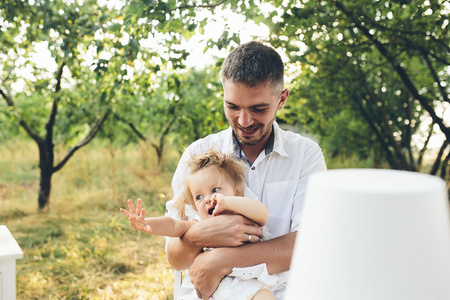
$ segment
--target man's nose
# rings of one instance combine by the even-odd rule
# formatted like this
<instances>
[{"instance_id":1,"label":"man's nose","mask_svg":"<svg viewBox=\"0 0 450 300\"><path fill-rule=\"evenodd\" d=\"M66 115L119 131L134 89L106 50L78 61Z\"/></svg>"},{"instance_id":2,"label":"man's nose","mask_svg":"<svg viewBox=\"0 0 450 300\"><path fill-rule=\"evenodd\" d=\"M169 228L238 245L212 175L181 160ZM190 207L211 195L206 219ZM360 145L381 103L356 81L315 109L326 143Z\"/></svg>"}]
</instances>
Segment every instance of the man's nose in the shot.
<instances>
[{"instance_id":1,"label":"man's nose","mask_svg":"<svg viewBox=\"0 0 450 300\"><path fill-rule=\"evenodd\" d=\"M239 113L239 115L238 122L240 126L245 128L250 126L254 123L253 122L252 114L248 111L244 109L242 109Z\"/></svg>"}]
</instances>

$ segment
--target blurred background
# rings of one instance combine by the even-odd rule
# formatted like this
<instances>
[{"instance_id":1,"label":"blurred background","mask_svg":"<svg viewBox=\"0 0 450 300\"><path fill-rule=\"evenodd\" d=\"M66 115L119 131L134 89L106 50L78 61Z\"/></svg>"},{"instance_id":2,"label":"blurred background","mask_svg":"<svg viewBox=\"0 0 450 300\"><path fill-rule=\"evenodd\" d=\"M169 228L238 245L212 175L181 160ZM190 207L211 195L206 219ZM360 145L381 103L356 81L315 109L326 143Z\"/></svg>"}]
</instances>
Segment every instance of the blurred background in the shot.
<instances>
[{"instance_id":1,"label":"blurred background","mask_svg":"<svg viewBox=\"0 0 450 300\"><path fill-rule=\"evenodd\" d=\"M385 168L427 173L438 176L449 182L450 138L449 55L450 51L449 20L450 4L446 1L348 1L278 1L81 0L5 0L0 3L0 206L0 224L6 224L24 252L24 258L17 262L17 299L172 299L173 274L164 251L164 239L133 231L119 210L130 199L142 198L149 216L161 216L172 194L170 181L181 153L194 140L228 127L222 108L221 64L228 53L241 43L256 40L272 45L281 54L286 66L286 86L292 93L277 119L282 127L313 138L322 148L329 168Z\"/></svg>"}]
</instances>

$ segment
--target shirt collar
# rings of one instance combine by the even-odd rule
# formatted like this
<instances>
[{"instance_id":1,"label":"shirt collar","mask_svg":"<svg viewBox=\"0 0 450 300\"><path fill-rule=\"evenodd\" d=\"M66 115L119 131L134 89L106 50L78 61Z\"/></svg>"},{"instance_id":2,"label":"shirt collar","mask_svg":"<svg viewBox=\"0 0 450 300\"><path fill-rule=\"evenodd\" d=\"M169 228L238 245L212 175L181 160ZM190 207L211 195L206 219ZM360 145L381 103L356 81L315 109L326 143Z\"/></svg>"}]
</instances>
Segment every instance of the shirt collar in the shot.
<instances>
[{"instance_id":1,"label":"shirt collar","mask_svg":"<svg viewBox=\"0 0 450 300\"><path fill-rule=\"evenodd\" d=\"M290 142L286 140L286 134L283 134L283 130L281 129L276 121L274 121L273 124L274 139L273 144L273 148L272 152L275 152L284 157L289 157L289 156L285 149L286 142Z\"/></svg>"},{"instance_id":2,"label":"shirt collar","mask_svg":"<svg viewBox=\"0 0 450 300\"><path fill-rule=\"evenodd\" d=\"M274 150L275 142L276 138L274 137L276 136L275 131L279 130L279 128L278 124L274 121L272 126L272 130L267 144L265 150L265 156L267 156L271 154ZM249 162L245 155L240 147L236 137L233 131L231 130L232 134L233 150L233 152L238 158L243 159Z\"/></svg>"}]
</instances>

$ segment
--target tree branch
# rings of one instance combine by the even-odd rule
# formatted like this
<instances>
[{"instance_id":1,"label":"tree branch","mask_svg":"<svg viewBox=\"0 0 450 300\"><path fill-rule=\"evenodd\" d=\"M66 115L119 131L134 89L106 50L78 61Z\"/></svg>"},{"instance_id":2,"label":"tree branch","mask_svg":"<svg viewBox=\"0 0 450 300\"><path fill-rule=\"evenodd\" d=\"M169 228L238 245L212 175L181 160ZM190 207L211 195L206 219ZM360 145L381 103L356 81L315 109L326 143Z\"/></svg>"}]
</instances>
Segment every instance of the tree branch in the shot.
<instances>
[{"instance_id":1,"label":"tree branch","mask_svg":"<svg viewBox=\"0 0 450 300\"><path fill-rule=\"evenodd\" d=\"M446 180L447 172L447 168L449 164L450 158L450 150L449 152L444 160L442 164L440 177L445 180Z\"/></svg>"},{"instance_id":2,"label":"tree branch","mask_svg":"<svg viewBox=\"0 0 450 300\"><path fill-rule=\"evenodd\" d=\"M91 130L86 136L84 139L79 142L76 146L69 150L69 151L60 163L53 168L53 172L56 172L60 170L67 162L77 150L86 145L95 137L108 117L110 112L109 108L104 114L102 118L96 120Z\"/></svg>"},{"instance_id":3,"label":"tree branch","mask_svg":"<svg viewBox=\"0 0 450 300\"><path fill-rule=\"evenodd\" d=\"M431 176L432 175L436 175L439 169L440 163L441 165L441 160L446 147L448 146L447 140L445 141L444 141L440 148L440 149L433 165L430 171Z\"/></svg>"},{"instance_id":4,"label":"tree branch","mask_svg":"<svg viewBox=\"0 0 450 300\"><path fill-rule=\"evenodd\" d=\"M0 90L0 94L6 101L8 105L8 106L13 107L14 107L14 103L10 94L9 90L7 90L7 95L1 88Z\"/></svg>"},{"instance_id":5,"label":"tree branch","mask_svg":"<svg viewBox=\"0 0 450 300\"><path fill-rule=\"evenodd\" d=\"M173 124L176 120L178 115L174 114L171 120L167 126L166 126L164 131L161 136L159 141L159 145L153 142L151 143L152 147L156 150L158 158L158 166L161 162L161 160L163 153L164 145L164 141L171 128Z\"/></svg>"},{"instance_id":6,"label":"tree branch","mask_svg":"<svg viewBox=\"0 0 450 300\"><path fill-rule=\"evenodd\" d=\"M415 170L415 167L407 162L399 144L396 140L393 132L392 127L389 123L389 119L387 115L385 101L377 96L367 84L367 80L361 80L361 88L366 91L364 92L369 96L367 100L371 102L375 107L380 102L380 106L379 110L380 114L380 118L373 118L378 127L379 127L381 138L386 145L385 148L389 153L389 154L393 154L397 159L392 161L396 162L395 163L394 167L406 170ZM359 73L364 74L360 64L357 64L358 69ZM388 142L384 142L384 138L383 137L387 138ZM393 149L391 153L389 146ZM367 78L362 75L360 78Z\"/></svg>"},{"instance_id":7,"label":"tree branch","mask_svg":"<svg viewBox=\"0 0 450 300\"><path fill-rule=\"evenodd\" d=\"M67 62L63 61L57 72L56 79L57 79L57 83L55 87L55 93L59 92L61 88L61 83L62 79L63 69L65 67L66 63Z\"/></svg>"},{"instance_id":8,"label":"tree branch","mask_svg":"<svg viewBox=\"0 0 450 300\"><path fill-rule=\"evenodd\" d=\"M379 22L374 22L370 18L363 14L365 22L369 21L374 28L378 28L384 31L388 31L392 32L396 35L396 39L400 39L403 45L407 46L407 48L411 48L417 50L427 52L431 56L444 64L450 63L443 57L438 56L434 53L426 51L427 49L418 45L411 40L406 37L410 36L421 35L429 38L434 42L443 48L441 53L446 53L450 51L450 47L446 44L432 35L427 35L427 33L422 31L417 31L419 30L413 31L404 30L397 28L391 28L384 25Z\"/></svg>"},{"instance_id":9,"label":"tree branch","mask_svg":"<svg viewBox=\"0 0 450 300\"><path fill-rule=\"evenodd\" d=\"M55 91L54 92L55 94L49 119L45 127L46 127L46 136L45 140L49 146L52 142L53 134L53 130L56 118L57 113L58 103L60 98L58 94L61 89L61 84L63 69L65 65L65 61L64 63L63 61L58 69L56 76L57 83L55 87Z\"/></svg>"},{"instance_id":10,"label":"tree branch","mask_svg":"<svg viewBox=\"0 0 450 300\"><path fill-rule=\"evenodd\" d=\"M450 128L446 127L442 119L436 115L436 113L430 103L432 100L420 94L409 77L404 69L395 61L396 59L394 55L378 40L369 31L363 24L346 9L342 3L335 1L336 7L343 12L346 16L350 18L355 25L374 45L378 50L383 57L390 63L394 70L399 76L405 86L420 103L423 108L427 111L433 120L440 128L446 137L447 140L450 140Z\"/></svg>"},{"instance_id":11,"label":"tree branch","mask_svg":"<svg viewBox=\"0 0 450 300\"><path fill-rule=\"evenodd\" d=\"M170 129L176 120L178 115L174 114L171 120L167 126L166 127L163 133L160 138L160 144L162 144L163 143L165 138L169 132L170 130Z\"/></svg>"},{"instance_id":12,"label":"tree branch","mask_svg":"<svg viewBox=\"0 0 450 300\"><path fill-rule=\"evenodd\" d=\"M11 94L7 88L6 87L4 88L8 91L7 92L6 94L1 88L0 90L0 94L6 101L8 106L12 108L14 113L19 119L19 124L36 143L39 144L43 143L43 139L33 131L29 125L28 125L20 114L20 113L15 110L15 106Z\"/></svg>"},{"instance_id":13,"label":"tree branch","mask_svg":"<svg viewBox=\"0 0 450 300\"><path fill-rule=\"evenodd\" d=\"M412 137L412 128L411 130L413 114L412 111L412 107L413 99L412 101L410 97L408 92L407 94L404 98L404 105L406 105L405 110L406 108L408 124L404 123L405 127L406 125L405 131L406 131L404 139L407 142L403 144L406 145L408 152L410 165L414 166L418 170L419 168L416 163L414 157L411 145Z\"/></svg>"},{"instance_id":14,"label":"tree branch","mask_svg":"<svg viewBox=\"0 0 450 300\"><path fill-rule=\"evenodd\" d=\"M441 85L441 81L439 78L437 73L432 64L432 63L425 52L422 52L422 54L427 64L427 66L435 82L438 86L443 98L443 100L449 103L450 103L450 99L448 94L445 88Z\"/></svg>"},{"instance_id":15,"label":"tree branch","mask_svg":"<svg viewBox=\"0 0 450 300\"><path fill-rule=\"evenodd\" d=\"M188 5L186 4L177 8L178 9L183 9L200 8L213 8L219 6L225 2L227 0L221 0L218 2L213 4L203 5Z\"/></svg>"},{"instance_id":16,"label":"tree branch","mask_svg":"<svg viewBox=\"0 0 450 300\"><path fill-rule=\"evenodd\" d=\"M137 135L139 139L146 142L148 139L137 129L133 123L129 122L123 118L121 117L116 113L114 113L114 117L118 119L120 121L124 123L130 127L133 132Z\"/></svg>"},{"instance_id":17,"label":"tree branch","mask_svg":"<svg viewBox=\"0 0 450 300\"><path fill-rule=\"evenodd\" d=\"M436 54L430 51L428 51L428 47L423 47L414 41L416 36L419 35L428 39L430 39L430 41L443 48L438 53L444 54L444 55L450 51L450 46L441 40L432 35L429 34L427 30L422 31L415 28L415 30L406 30L404 26L397 26L393 28L386 26L383 22L375 21L367 16L366 14L361 11L358 11L358 15L362 17L364 23L369 24L374 28L380 29L381 31L396 35L394 38L397 42L400 41L408 49L413 49L426 52L432 57L446 65L450 64L445 57L440 57ZM408 37L413 37L413 39L409 39Z\"/></svg>"},{"instance_id":18,"label":"tree branch","mask_svg":"<svg viewBox=\"0 0 450 300\"><path fill-rule=\"evenodd\" d=\"M434 123L431 123L429 127L428 134L423 146L421 150L420 148L418 160L418 168L419 166L419 169L422 164L423 158L428 146L429 142L431 139L433 132Z\"/></svg>"},{"instance_id":19,"label":"tree branch","mask_svg":"<svg viewBox=\"0 0 450 300\"><path fill-rule=\"evenodd\" d=\"M395 168L399 168L398 163L394 158L390 150L389 149L389 144L385 141L381 132L381 129L379 123L378 125L363 106L364 105L360 102L360 98L354 96L354 97L351 98L353 101L357 106L362 115L367 122L373 133L374 133L386 156L386 158L391 166Z\"/></svg>"}]
</instances>

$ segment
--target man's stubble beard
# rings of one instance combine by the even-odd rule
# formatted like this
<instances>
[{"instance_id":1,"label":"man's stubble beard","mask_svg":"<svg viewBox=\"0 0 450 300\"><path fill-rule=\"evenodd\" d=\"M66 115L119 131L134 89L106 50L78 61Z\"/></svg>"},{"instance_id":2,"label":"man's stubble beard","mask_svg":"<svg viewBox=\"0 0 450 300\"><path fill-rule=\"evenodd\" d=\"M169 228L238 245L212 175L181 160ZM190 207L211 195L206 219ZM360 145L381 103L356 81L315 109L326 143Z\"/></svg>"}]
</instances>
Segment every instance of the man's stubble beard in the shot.
<instances>
[{"instance_id":1,"label":"man's stubble beard","mask_svg":"<svg viewBox=\"0 0 450 300\"><path fill-rule=\"evenodd\" d=\"M275 117L274 115L274 117L272 120L264 130L263 134L258 138L255 140L249 140L244 138L246 137L242 137L238 134L236 129L234 128L239 128L239 126L235 123L230 122L230 120L228 120L230 124L233 124L232 127L234 133L238 141L241 145L256 145L264 139L269 133L272 127Z\"/></svg>"}]
</instances>

